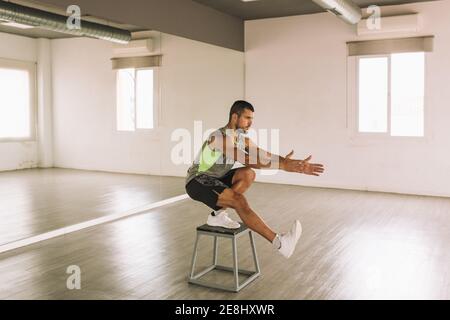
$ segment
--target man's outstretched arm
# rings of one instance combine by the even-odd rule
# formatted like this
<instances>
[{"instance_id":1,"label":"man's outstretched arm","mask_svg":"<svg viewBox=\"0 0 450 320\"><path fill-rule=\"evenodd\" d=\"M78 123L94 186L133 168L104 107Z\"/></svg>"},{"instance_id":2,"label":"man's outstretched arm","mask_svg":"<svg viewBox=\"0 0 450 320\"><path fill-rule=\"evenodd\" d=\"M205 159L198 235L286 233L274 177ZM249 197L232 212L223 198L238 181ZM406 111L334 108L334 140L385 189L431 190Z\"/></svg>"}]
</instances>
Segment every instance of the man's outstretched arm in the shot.
<instances>
[{"instance_id":1,"label":"man's outstretched arm","mask_svg":"<svg viewBox=\"0 0 450 320\"><path fill-rule=\"evenodd\" d=\"M312 156L310 156L304 160L291 159L295 151L292 151L285 157L274 154L260 148L249 139L246 137L246 147L250 160L250 167L258 169L278 169L290 172L302 173L308 175L318 176L324 172L324 167L322 164L310 163Z\"/></svg>"},{"instance_id":2,"label":"man's outstretched arm","mask_svg":"<svg viewBox=\"0 0 450 320\"><path fill-rule=\"evenodd\" d=\"M312 157L311 156L304 160L290 159L295 151L292 151L285 157L273 154L260 148L247 138L246 141L246 152L245 152L234 146L234 145L230 137L213 136L209 144L212 149L218 149L225 153L226 157L239 162L246 166L257 169L277 169L285 171L317 176L325 171L322 164L315 164L309 163Z\"/></svg>"}]
</instances>

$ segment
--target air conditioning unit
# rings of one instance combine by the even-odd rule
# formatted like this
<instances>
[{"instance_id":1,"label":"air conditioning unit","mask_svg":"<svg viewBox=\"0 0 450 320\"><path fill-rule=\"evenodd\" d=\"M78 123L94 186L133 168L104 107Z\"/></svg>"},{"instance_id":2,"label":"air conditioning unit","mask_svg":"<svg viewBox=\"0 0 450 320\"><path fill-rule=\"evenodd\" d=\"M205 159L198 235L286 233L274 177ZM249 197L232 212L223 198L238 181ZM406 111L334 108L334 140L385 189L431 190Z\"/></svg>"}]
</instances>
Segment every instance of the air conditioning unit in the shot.
<instances>
[{"instance_id":1,"label":"air conditioning unit","mask_svg":"<svg viewBox=\"0 0 450 320\"><path fill-rule=\"evenodd\" d=\"M377 18L361 19L357 26L357 34L360 35L388 34L395 33L415 33L421 31L421 18L419 14L410 14L408 15L397 16L387 17L380 17L379 21L373 20Z\"/></svg>"},{"instance_id":2,"label":"air conditioning unit","mask_svg":"<svg viewBox=\"0 0 450 320\"><path fill-rule=\"evenodd\" d=\"M133 40L128 43L123 45L121 44L115 44L113 48L113 53L114 57L127 57L146 56L151 54L153 50L153 39L143 39L141 40Z\"/></svg>"}]
</instances>

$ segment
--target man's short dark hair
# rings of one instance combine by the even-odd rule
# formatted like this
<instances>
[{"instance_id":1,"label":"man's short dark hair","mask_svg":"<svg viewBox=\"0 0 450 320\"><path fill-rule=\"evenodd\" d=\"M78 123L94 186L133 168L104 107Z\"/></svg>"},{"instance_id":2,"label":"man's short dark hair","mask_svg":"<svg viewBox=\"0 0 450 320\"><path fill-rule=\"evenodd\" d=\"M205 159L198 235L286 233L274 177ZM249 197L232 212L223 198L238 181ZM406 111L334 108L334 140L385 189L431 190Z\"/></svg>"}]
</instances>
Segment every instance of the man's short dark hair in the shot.
<instances>
[{"instance_id":1,"label":"man's short dark hair","mask_svg":"<svg viewBox=\"0 0 450 320\"><path fill-rule=\"evenodd\" d=\"M242 100L235 101L230 110L229 119L229 121L231 121L232 115L235 114L237 114L239 118L246 108L247 109L253 112L254 112L254 107L248 102L243 100Z\"/></svg>"}]
</instances>

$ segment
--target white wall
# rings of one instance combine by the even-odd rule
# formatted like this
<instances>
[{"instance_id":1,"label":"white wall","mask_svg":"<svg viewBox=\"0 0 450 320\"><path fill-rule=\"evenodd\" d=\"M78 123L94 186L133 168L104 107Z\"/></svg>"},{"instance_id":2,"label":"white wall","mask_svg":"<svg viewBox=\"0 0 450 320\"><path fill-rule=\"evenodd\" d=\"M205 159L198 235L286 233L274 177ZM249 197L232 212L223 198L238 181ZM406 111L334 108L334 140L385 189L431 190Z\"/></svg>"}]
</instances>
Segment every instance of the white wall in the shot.
<instances>
[{"instance_id":1,"label":"white wall","mask_svg":"<svg viewBox=\"0 0 450 320\"><path fill-rule=\"evenodd\" d=\"M426 139L420 142L399 140L363 142L356 143L351 139L347 125L346 42L359 40L354 27L346 24L328 13L250 21L246 22L246 97L256 106L255 128L281 128L281 151L284 155L294 148L299 159L312 154L314 160L325 164L327 172L321 177L310 177L282 172L275 176L258 176L259 181L304 185L419 194L450 196L450 109L448 105L450 94L448 87L450 80L450 1L435 1L382 8L382 15L418 12L423 16L424 28L421 34L435 35L435 51L427 56L426 85L426 106L428 130Z\"/></svg>"},{"instance_id":2,"label":"white wall","mask_svg":"<svg viewBox=\"0 0 450 320\"><path fill-rule=\"evenodd\" d=\"M161 103L160 108L160 128L154 132L116 132L116 108L115 103L116 91L115 73L111 68L112 44L104 41L80 38L56 40L52 41L53 69L54 147L54 159L56 167L109 171L116 172L184 176L188 165L175 166L170 159L170 151L175 144L170 141L171 132L177 128L186 128L192 131L194 120L203 120L206 126L218 126L226 123L226 115L233 101L243 97L244 79L244 53L174 36L161 34L161 42L156 44L163 56L163 65L160 69Z\"/></svg>"},{"instance_id":3,"label":"white wall","mask_svg":"<svg viewBox=\"0 0 450 320\"><path fill-rule=\"evenodd\" d=\"M0 142L0 171L12 170L30 168L36 167L38 163L38 149L36 141L26 142ZM37 62L37 55L36 40L30 38L12 35L4 33L0 33L0 58L33 62Z\"/></svg>"},{"instance_id":4,"label":"white wall","mask_svg":"<svg viewBox=\"0 0 450 320\"><path fill-rule=\"evenodd\" d=\"M115 95L115 75L111 68L111 43L89 39L64 39L51 41L52 56L54 165L60 167L119 172L184 176L188 165L175 166L170 159L170 151L174 145L169 136L176 128L186 128L192 131L194 120L203 120L204 129L224 125L231 102L244 97L244 83L247 97L256 107L255 128L281 128L281 153L286 154L293 148L300 159L312 153L314 160L326 164L326 174L319 178L283 173L272 176L258 176L259 181L305 185L450 196L450 130L448 125L450 92L447 88L450 79L450 1L435 1L382 8L384 14L421 12L424 22L423 34L435 34L435 51L427 57L427 123L431 123L425 141L399 141L355 143L349 135L346 91L346 41L358 40L354 28L327 13L282 18L246 21L245 84L244 79L244 54L239 52L169 35L163 34L160 49L164 57L160 77L161 84L160 129L151 133L116 132ZM39 161L36 142L24 143L0 143L0 170L35 167ZM37 62L36 40L0 33L0 57Z\"/></svg>"}]
</instances>

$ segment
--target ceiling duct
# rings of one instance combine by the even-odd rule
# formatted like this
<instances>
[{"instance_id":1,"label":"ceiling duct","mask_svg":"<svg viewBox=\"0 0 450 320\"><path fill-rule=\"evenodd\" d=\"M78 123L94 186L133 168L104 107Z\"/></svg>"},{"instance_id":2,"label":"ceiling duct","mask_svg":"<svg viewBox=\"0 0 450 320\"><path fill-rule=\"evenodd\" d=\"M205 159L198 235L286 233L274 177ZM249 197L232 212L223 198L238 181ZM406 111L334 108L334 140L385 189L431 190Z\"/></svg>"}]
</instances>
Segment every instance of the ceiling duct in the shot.
<instances>
[{"instance_id":1,"label":"ceiling duct","mask_svg":"<svg viewBox=\"0 0 450 320\"><path fill-rule=\"evenodd\" d=\"M348 23L353 24L357 24L361 20L362 16L362 12L360 8L350 0L311 0L329 12L337 16L341 19Z\"/></svg>"},{"instance_id":2,"label":"ceiling duct","mask_svg":"<svg viewBox=\"0 0 450 320\"><path fill-rule=\"evenodd\" d=\"M14 3L0 1L0 20L5 20L16 23L40 28L63 33L79 36L85 36L120 43L128 43L131 39L131 32L126 30L121 29L101 24L85 21L81 21L81 27L72 29L68 28L67 21L68 17L66 16L48 12L41 10L19 5Z\"/></svg>"}]
</instances>

